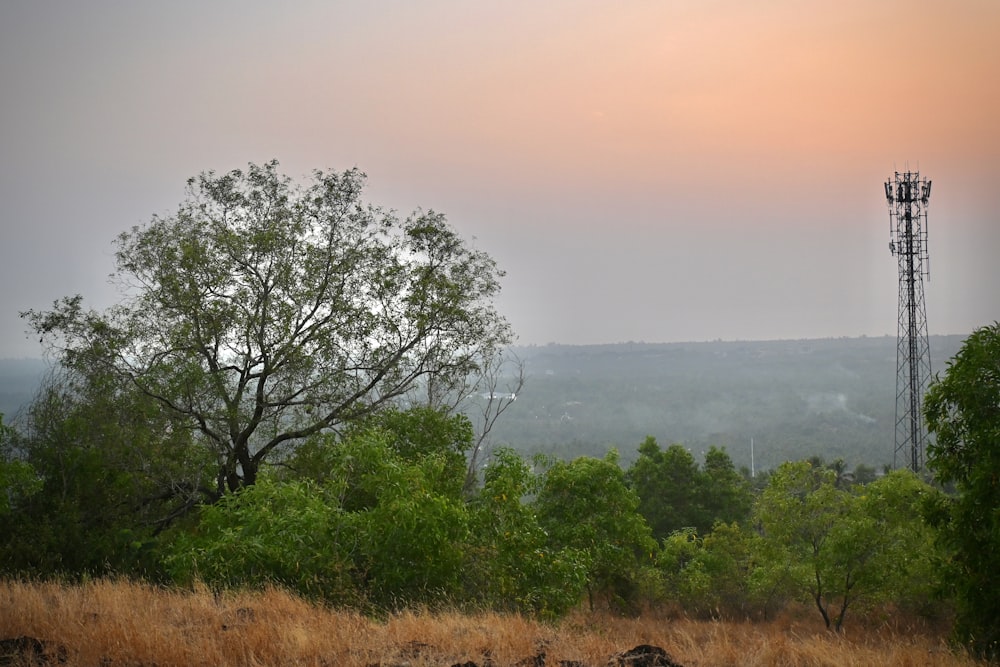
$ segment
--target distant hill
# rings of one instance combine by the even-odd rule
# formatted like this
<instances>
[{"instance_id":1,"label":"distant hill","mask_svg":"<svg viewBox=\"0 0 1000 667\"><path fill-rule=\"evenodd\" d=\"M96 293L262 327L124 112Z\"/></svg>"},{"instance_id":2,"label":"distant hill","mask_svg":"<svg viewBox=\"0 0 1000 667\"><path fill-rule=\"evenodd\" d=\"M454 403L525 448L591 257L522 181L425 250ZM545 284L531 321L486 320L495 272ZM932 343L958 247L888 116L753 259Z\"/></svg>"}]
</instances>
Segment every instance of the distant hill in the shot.
<instances>
[{"instance_id":1,"label":"distant hill","mask_svg":"<svg viewBox=\"0 0 1000 667\"><path fill-rule=\"evenodd\" d=\"M48 362L38 359L0 359L0 413L8 420L14 417L22 406L27 405L33 398L41 380L49 368Z\"/></svg>"},{"instance_id":2,"label":"distant hill","mask_svg":"<svg viewBox=\"0 0 1000 667\"><path fill-rule=\"evenodd\" d=\"M631 343L586 346L552 345L515 348L525 365L527 381L516 401L493 428L492 443L510 446L526 454L545 453L568 459L581 455L603 456L609 447L617 447L626 466L637 456L637 446L650 434L665 446L679 441L698 458L710 445L725 446L737 466L751 467L750 445L753 438L755 470L765 470L784 462L819 454L828 460L843 458L851 468L861 463L879 468L892 463L894 446L896 359L896 339L892 337L753 342ZM10 419L32 399L48 365L40 359L0 360L0 411ZM941 372L960 347L965 336L932 336L930 342L933 372Z\"/></svg>"},{"instance_id":3,"label":"distant hill","mask_svg":"<svg viewBox=\"0 0 1000 667\"><path fill-rule=\"evenodd\" d=\"M843 458L851 468L861 463L879 468L892 463L894 448L896 353L896 337L753 342L716 342L660 344L632 343L590 346L553 345L517 348L528 376L525 388L494 428L493 443L509 445L524 453L546 453L568 458L584 454L601 456L610 446L617 446L624 464L634 460L639 442L651 434L664 446L677 442L686 445L698 459L710 445L725 446L737 466L751 467L750 446L753 439L755 469L764 470L785 461L819 454L828 460ZM933 336L930 341L933 371L940 372L960 347L964 336Z\"/></svg>"}]
</instances>

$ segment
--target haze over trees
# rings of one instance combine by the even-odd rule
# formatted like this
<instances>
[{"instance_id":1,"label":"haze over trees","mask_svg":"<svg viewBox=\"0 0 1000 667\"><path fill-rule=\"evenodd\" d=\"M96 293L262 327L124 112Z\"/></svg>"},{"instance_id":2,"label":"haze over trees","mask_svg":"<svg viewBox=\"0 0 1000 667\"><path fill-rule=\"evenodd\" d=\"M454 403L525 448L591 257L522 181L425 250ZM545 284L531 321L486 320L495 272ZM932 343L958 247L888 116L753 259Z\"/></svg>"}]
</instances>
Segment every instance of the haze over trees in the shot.
<instances>
[{"instance_id":1,"label":"haze over trees","mask_svg":"<svg viewBox=\"0 0 1000 667\"><path fill-rule=\"evenodd\" d=\"M889 435L895 422L895 337L839 339L645 344L631 343L597 346L553 345L511 348L522 370L519 390L518 363L500 365L494 379L495 393L479 389L460 409L474 421L478 438L483 435L483 415L492 394L495 402L517 395L489 433L489 441L531 456L540 453L566 459L585 454L600 459L609 448L618 447L623 465L630 465L639 454L634 445L652 434L663 447L682 443L700 464L711 447L725 447L737 469L769 470L783 462L819 455L828 460L843 459L850 473L870 475L892 462L894 448ZM12 420L34 394L45 365L36 360L31 376L22 372L23 364L0 360L0 399L7 397L5 412ZM961 345L961 336L931 336L933 369L942 370ZM480 467L487 452L480 448L475 467ZM756 456L751 462L751 438Z\"/></svg>"},{"instance_id":2,"label":"haze over trees","mask_svg":"<svg viewBox=\"0 0 1000 667\"><path fill-rule=\"evenodd\" d=\"M652 434L663 447L680 443L701 463L711 446L726 448L738 469L770 470L784 462L819 455L828 460L843 459L851 472L860 464L879 471L893 463L892 431L895 423L896 337L861 337L806 340L689 342L685 343L626 343L578 346L557 344L516 348L528 378L527 388L493 431L494 439L528 455L542 453L565 459L584 454L600 458L609 447L619 447L623 463L630 464L637 454L633 445ZM932 369L941 370L961 346L962 336L931 336Z\"/></svg>"}]
</instances>

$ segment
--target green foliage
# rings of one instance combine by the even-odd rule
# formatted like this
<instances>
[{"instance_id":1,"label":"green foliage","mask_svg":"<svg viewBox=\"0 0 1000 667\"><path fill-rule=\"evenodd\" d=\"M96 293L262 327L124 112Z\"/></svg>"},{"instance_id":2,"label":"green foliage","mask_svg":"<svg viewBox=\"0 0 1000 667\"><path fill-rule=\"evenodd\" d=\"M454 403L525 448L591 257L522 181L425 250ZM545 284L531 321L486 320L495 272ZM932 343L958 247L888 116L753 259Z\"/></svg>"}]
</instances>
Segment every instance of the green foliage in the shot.
<instances>
[{"instance_id":1,"label":"green foliage","mask_svg":"<svg viewBox=\"0 0 1000 667\"><path fill-rule=\"evenodd\" d=\"M957 497L946 500L940 499L928 506L928 517L940 528L942 541L952 555L951 582L957 595L958 609L957 633L961 640L971 645L976 652L993 659L1000 658L1000 540L1000 381L1000 322L974 331L949 364L944 376L933 382L926 396L924 408L929 430L937 437L929 444L927 462L939 481L956 486Z\"/></svg>"},{"instance_id":2,"label":"green foliage","mask_svg":"<svg viewBox=\"0 0 1000 667\"><path fill-rule=\"evenodd\" d=\"M719 522L705 537L699 536L693 528L677 531L664 539L657 559L657 566L663 573L664 590L662 594L666 600L679 603L687 613L700 616L744 618L760 610L759 600L752 588L759 536L735 523L727 524Z\"/></svg>"},{"instance_id":3,"label":"green foliage","mask_svg":"<svg viewBox=\"0 0 1000 667\"><path fill-rule=\"evenodd\" d=\"M461 414L449 414L445 409L429 407L415 407L405 410L391 408L377 413L353 426L348 435L353 432L376 429L387 434L389 447L405 462L414 462L433 457L441 463L441 470L436 480L430 480L440 493L455 497L461 493L466 467L466 453L473 447L474 435L472 424L466 416Z\"/></svg>"},{"instance_id":4,"label":"green foliage","mask_svg":"<svg viewBox=\"0 0 1000 667\"><path fill-rule=\"evenodd\" d=\"M86 374L102 374L128 380L163 410L200 435L197 442L213 455L218 495L254 483L262 464L307 438L381 410L415 388L433 385L446 391L460 385L511 338L509 326L492 306L502 274L488 255L468 247L437 212L418 212L406 220L366 204L361 198L364 176L355 169L343 173L316 171L307 187L297 186L272 162L219 176L210 171L190 180L188 196L174 215L154 219L117 237L117 280L130 287L118 304L104 312L86 311L79 295L56 302L50 311L29 311L21 315L56 350L63 365Z\"/></svg>"},{"instance_id":5,"label":"green foliage","mask_svg":"<svg viewBox=\"0 0 1000 667\"><path fill-rule=\"evenodd\" d=\"M693 527L676 531L662 540L656 559L656 564L662 574L663 589L661 594L665 599L678 603L687 611L697 614L706 611L702 602L712 589L712 583L704 572L700 557L702 552L703 542ZM711 610L713 605L709 604L706 609Z\"/></svg>"},{"instance_id":6,"label":"green foliage","mask_svg":"<svg viewBox=\"0 0 1000 667\"><path fill-rule=\"evenodd\" d=\"M157 577L155 561L148 558L159 529L203 497L206 461L186 430L176 428L147 397L103 375L83 377L69 372L51 376L26 414L17 446L36 476L38 491L18 503L18 511L3 518L0 542L3 566L8 572L75 575L113 572Z\"/></svg>"},{"instance_id":7,"label":"green foliage","mask_svg":"<svg viewBox=\"0 0 1000 667\"><path fill-rule=\"evenodd\" d=\"M876 480L877 476L875 468L864 464L858 464L855 468L854 472L851 474L854 484L868 484Z\"/></svg>"},{"instance_id":8,"label":"green foliage","mask_svg":"<svg viewBox=\"0 0 1000 667\"><path fill-rule=\"evenodd\" d=\"M581 550L551 545L531 506L522 499L535 490L538 481L526 463L510 451L500 450L487 470L483 490L467 504L461 495L464 468L453 464L454 449L467 439L467 422L417 409L372 421L342 440L327 436L311 440L304 457L291 459L290 466L309 464L311 471L324 470L322 478L298 480L289 477L265 476L257 484L202 508L196 531L179 535L166 562L178 582L200 577L214 587L280 585L328 602L360 605L375 611L415 605L470 603L482 607L530 613L551 619L577 604L585 587L589 556ZM428 419L439 427L443 441L424 440L423 448L400 446L405 434Z\"/></svg>"},{"instance_id":9,"label":"green foliage","mask_svg":"<svg viewBox=\"0 0 1000 667\"><path fill-rule=\"evenodd\" d=\"M653 535L660 539L683 527L707 530L705 514L700 502L701 498L698 466L689 452L680 445L673 445L662 451L653 436L648 436L639 448L640 456L628 471L627 480L639 497L638 510L650 525Z\"/></svg>"},{"instance_id":10,"label":"green foliage","mask_svg":"<svg viewBox=\"0 0 1000 667\"><path fill-rule=\"evenodd\" d=\"M331 435L315 438L304 454L314 473L324 465L322 479L262 478L260 483L203 508L197 532L179 538L168 561L172 572L179 581L198 576L215 586L258 586L274 582L312 597L338 604L350 603L378 609L459 600L469 535L469 513L460 496L465 467L453 465L453 441L418 452L398 447L401 434L373 422L367 429L356 429L343 441ZM430 414L418 409L409 417L394 415L387 422L411 427Z\"/></svg>"},{"instance_id":11,"label":"green foliage","mask_svg":"<svg viewBox=\"0 0 1000 667\"><path fill-rule=\"evenodd\" d=\"M196 531L178 535L165 559L167 568L177 581L201 580L216 588L260 587L269 584L281 585L312 598L318 598L334 603L352 602L355 594L352 578L351 542L340 538L353 532L352 519L310 482L277 482L265 477L255 485L201 509Z\"/></svg>"},{"instance_id":12,"label":"green foliage","mask_svg":"<svg viewBox=\"0 0 1000 667\"><path fill-rule=\"evenodd\" d=\"M837 473L829 468L818 468L804 461L783 464L773 474L756 507L755 517L761 529L760 555L761 571L755 576L767 588L788 581L792 592L806 596L814 602L827 627L840 631L849 608L854 605L888 599L919 600L933 583L933 534L921 520L920 507L934 491L908 471L895 471L865 487L849 490L837 487Z\"/></svg>"},{"instance_id":13,"label":"green foliage","mask_svg":"<svg viewBox=\"0 0 1000 667\"><path fill-rule=\"evenodd\" d=\"M768 590L762 595L753 576L757 568L756 561L761 538L759 534L737 523L727 523L718 522L702 541L702 568L712 582L712 588L702 604L730 617L743 618L760 613L766 608Z\"/></svg>"},{"instance_id":14,"label":"green foliage","mask_svg":"<svg viewBox=\"0 0 1000 667\"><path fill-rule=\"evenodd\" d=\"M32 495L41 488L41 482L30 463L19 458L16 453L14 444L16 433L13 428L6 426L3 422L3 415L0 413L0 516L7 514L24 499Z\"/></svg>"},{"instance_id":15,"label":"green foliage","mask_svg":"<svg viewBox=\"0 0 1000 667\"><path fill-rule=\"evenodd\" d=\"M833 623L839 629L851 599L851 582L840 572L831 571L831 535L839 521L846 519L850 511L850 497L847 492L837 489L834 484L835 474L826 468L817 468L806 461L782 464L773 474L756 507L756 519L763 531L767 567L777 570L768 578L772 580L777 576L786 576L798 592L806 594L814 601L829 629ZM831 617L839 598L841 603L839 617ZM841 581L847 590L840 588Z\"/></svg>"},{"instance_id":16,"label":"green foliage","mask_svg":"<svg viewBox=\"0 0 1000 667\"><path fill-rule=\"evenodd\" d=\"M427 467L426 472L435 478L427 480L436 493L457 499L461 495L465 466L464 454L471 446L473 435L471 424L463 414L448 414L445 410L426 407L414 407L406 410L391 408L349 425L342 436L331 433L318 434L306 439L283 463L284 477L292 479L310 479L322 485L335 484L340 486L341 503L346 511L355 511L373 507L377 501L378 487L363 483L365 479L383 468L387 456L403 464L434 463L434 468ZM358 444L374 442L382 443L377 447Z\"/></svg>"},{"instance_id":17,"label":"green foliage","mask_svg":"<svg viewBox=\"0 0 1000 667\"><path fill-rule=\"evenodd\" d=\"M841 631L848 609L888 603L921 614L934 614L936 601L933 593L940 576L933 531L920 520L920 507L940 494L908 471L896 471L864 487L838 488L836 470L803 462L786 464L775 470L755 507L755 521L759 532L737 524L718 523L703 537L692 529L675 532L664 540L656 563L663 573L665 599L681 603L687 612L707 616L747 617L767 614L791 599L808 599L815 604L828 628Z\"/></svg>"},{"instance_id":18,"label":"green foliage","mask_svg":"<svg viewBox=\"0 0 1000 667\"><path fill-rule=\"evenodd\" d=\"M896 337L883 337L800 340L681 343L623 343L604 345L547 345L515 348L530 373L530 384L493 432L496 441L508 443L526 456L541 453L568 460L584 455L602 457L609 446L641 442L650 433L662 444L683 443L699 460L710 445L725 446L738 469L751 468L750 439L754 439L756 473L819 452L828 459L843 458L851 468L862 463L880 470L892 460L892 447L885 444L885 423L894 424ZM958 349L962 339L957 336L931 336L931 367L941 368ZM631 447L620 451L626 469L634 462L637 454Z\"/></svg>"},{"instance_id":19,"label":"green foliage","mask_svg":"<svg viewBox=\"0 0 1000 667\"><path fill-rule=\"evenodd\" d=\"M468 537L468 513L458 493L464 480L464 469L454 470L446 490L438 486L448 469L448 460L440 453L431 453L411 463L376 438L359 440L355 446L372 447L375 451L364 456L365 460L378 462L361 473L359 484L361 491L374 500L373 505L357 512L358 568L369 596L375 604L384 608L455 600L460 592L464 550Z\"/></svg>"},{"instance_id":20,"label":"green foliage","mask_svg":"<svg viewBox=\"0 0 1000 667\"><path fill-rule=\"evenodd\" d=\"M483 487L471 503L470 567L467 586L470 598L487 607L508 611L534 614L548 619L560 616L578 603L585 589L589 560L586 553L576 548L551 546L532 506L521 501L536 491L539 481L522 458L510 449L500 449L494 453L485 473Z\"/></svg>"},{"instance_id":21,"label":"green foliage","mask_svg":"<svg viewBox=\"0 0 1000 667\"><path fill-rule=\"evenodd\" d=\"M589 563L587 584L592 607L595 595L606 597L613 607L623 610L631 610L640 596L642 586L647 583L656 544L645 521L638 512L639 499L626 483L615 452L611 451L602 459L582 457L570 462L557 462L546 473L535 503L541 525L548 534L554 547L574 549L586 554Z\"/></svg>"},{"instance_id":22,"label":"green foliage","mask_svg":"<svg viewBox=\"0 0 1000 667\"><path fill-rule=\"evenodd\" d=\"M729 522L746 520L749 516L752 502L752 495L748 483L736 470L725 449L710 447L706 455L704 467L700 468L688 450L677 443L662 451L653 436L648 436L639 448L639 457L627 472L627 480L639 497L639 511L651 527L654 537L662 539L679 530L690 528L703 535L716 521Z\"/></svg>"},{"instance_id":23,"label":"green foliage","mask_svg":"<svg viewBox=\"0 0 1000 667\"><path fill-rule=\"evenodd\" d=\"M752 511L753 496L749 482L738 472L725 448L710 447L706 453L701 475L703 504L714 525L719 522L728 523L747 521Z\"/></svg>"},{"instance_id":24,"label":"green foliage","mask_svg":"<svg viewBox=\"0 0 1000 667\"><path fill-rule=\"evenodd\" d=\"M941 600L936 594L944 575L941 566L945 554L936 546L937 530L924 520L923 508L944 498L943 494L907 469L890 472L872 483L856 488L856 523L846 532L845 539L872 544L872 549L858 574L859 585L866 590L865 601L869 603L890 603L921 615L941 617Z\"/></svg>"}]
</instances>

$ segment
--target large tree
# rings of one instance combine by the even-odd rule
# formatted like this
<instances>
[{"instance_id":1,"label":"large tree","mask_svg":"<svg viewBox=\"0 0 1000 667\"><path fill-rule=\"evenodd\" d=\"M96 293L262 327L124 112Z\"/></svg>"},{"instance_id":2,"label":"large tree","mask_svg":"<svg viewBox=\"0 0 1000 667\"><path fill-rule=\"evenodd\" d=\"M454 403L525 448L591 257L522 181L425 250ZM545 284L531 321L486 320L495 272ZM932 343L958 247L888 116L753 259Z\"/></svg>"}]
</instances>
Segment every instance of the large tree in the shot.
<instances>
[{"instance_id":1,"label":"large tree","mask_svg":"<svg viewBox=\"0 0 1000 667\"><path fill-rule=\"evenodd\" d=\"M119 235L115 254L122 297L117 305L102 312L84 309L79 295L56 302L51 310L23 312L31 327L56 349L65 367L118 374L192 427L217 459L217 493L253 484L263 462L302 439L372 413L418 387L433 402L461 384L511 338L509 326L492 305L502 274L489 256L468 246L438 213L418 211L406 219L362 201L363 173L316 171L307 186L294 183L272 162L218 175L210 171L188 181L188 195L173 214Z\"/></svg>"},{"instance_id":2,"label":"large tree","mask_svg":"<svg viewBox=\"0 0 1000 667\"><path fill-rule=\"evenodd\" d=\"M954 555L951 564L954 569L950 580L956 589L958 604L957 632L978 651L994 659L1000 658L1000 485L1000 322L973 331L950 363L943 377L936 378L926 396L924 409L929 430L936 436L928 448L928 464L940 482L955 485L957 496L932 508L929 513L932 521L941 528L941 535Z\"/></svg>"}]
</instances>

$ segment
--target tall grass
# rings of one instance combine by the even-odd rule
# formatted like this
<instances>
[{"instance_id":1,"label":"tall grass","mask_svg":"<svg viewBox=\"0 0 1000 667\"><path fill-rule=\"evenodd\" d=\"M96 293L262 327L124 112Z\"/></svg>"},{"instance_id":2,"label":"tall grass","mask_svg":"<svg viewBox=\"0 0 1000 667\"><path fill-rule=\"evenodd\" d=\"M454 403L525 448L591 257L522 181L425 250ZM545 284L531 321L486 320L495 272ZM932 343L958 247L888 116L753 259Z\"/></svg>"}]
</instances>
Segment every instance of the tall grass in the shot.
<instances>
[{"instance_id":1,"label":"tall grass","mask_svg":"<svg viewBox=\"0 0 1000 667\"><path fill-rule=\"evenodd\" d=\"M544 649L549 666L567 660L603 667L613 653L644 643L664 647L678 663L688 666L913 666L920 665L969 666L978 664L967 656L949 650L941 633L918 625L894 626L884 622L861 624L841 637L821 630L818 616L806 610L764 623L699 621L651 613L632 619L578 612L555 624L546 624L515 615L405 612L378 621L349 611L327 609L313 605L280 590L213 595L209 590L169 590L138 583L100 580L80 585L0 581L0 638L26 635L64 646L69 665L245 666L312 665L362 667L374 664L449 665L470 660L482 665L488 655L496 666L511 665Z\"/></svg>"}]
</instances>

